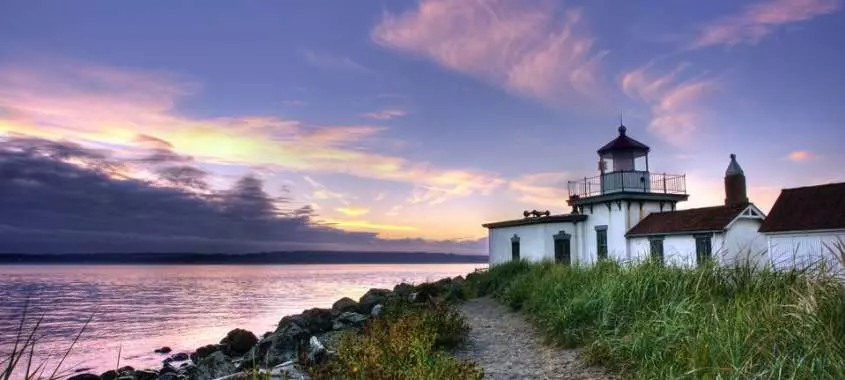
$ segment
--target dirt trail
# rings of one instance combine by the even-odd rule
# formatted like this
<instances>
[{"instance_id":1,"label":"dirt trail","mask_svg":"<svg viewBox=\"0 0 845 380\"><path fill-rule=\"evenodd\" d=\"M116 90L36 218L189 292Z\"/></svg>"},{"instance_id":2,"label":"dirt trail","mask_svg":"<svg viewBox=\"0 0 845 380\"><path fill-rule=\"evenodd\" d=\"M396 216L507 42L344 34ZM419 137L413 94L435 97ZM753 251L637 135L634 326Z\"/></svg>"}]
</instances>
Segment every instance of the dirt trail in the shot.
<instances>
[{"instance_id":1,"label":"dirt trail","mask_svg":"<svg viewBox=\"0 0 845 380\"><path fill-rule=\"evenodd\" d=\"M459 308L472 328L467 344L455 351L457 357L471 360L483 368L486 379L614 379L598 367L587 367L579 358L578 350L559 348L544 344L542 338L521 314L512 311L488 297L466 301Z\"/></svg>"}]
</instances>

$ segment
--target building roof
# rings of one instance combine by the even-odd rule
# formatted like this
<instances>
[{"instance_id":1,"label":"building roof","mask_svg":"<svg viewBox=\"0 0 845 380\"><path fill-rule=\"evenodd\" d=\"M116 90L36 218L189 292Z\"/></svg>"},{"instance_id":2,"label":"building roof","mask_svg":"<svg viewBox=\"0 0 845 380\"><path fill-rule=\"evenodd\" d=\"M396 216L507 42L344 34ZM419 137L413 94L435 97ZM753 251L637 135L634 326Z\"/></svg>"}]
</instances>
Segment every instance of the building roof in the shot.
<instances>
[{"instance_id":1,"label":"building roof","mask_svg":"<svg viewBox=\"0 0 845 380\"><path fill-rule=\"evenodd\" d=\"M845 228L845 183L823 185L788 189L783 189L759 231L764 233L769 232L803 231L816 230L839 229Z\"/></svg>"},{"instance_id":2,"label":"building roof","mask_svg":"<svg viewBox=\"0 0 845 380\"><path fill-rule=\"evenodd\" d=\"M601 155L602 155L616 151L623 151L629 150L649 152L650 148L644 144L631 138L626 135L627 128L623 125L620 125L619 129L619 136L605 145L597 151Z\"/></svg>"},{"instance_id":3,"label":"building roof","mask_svg":"<svg viewBox=\"0 0 845 380\"><path fill-rule=\"evenodd\" d=\"M587 219L587 215L579 214L562 214L558 215L554 215L542 217L533 217L489 223L481 225L486 228L498 228L538 224L553 223L572 222L579 222Z\"/></svg>"},{"instance_id":4,"label":"building roof","mask_svg":"<svg viewBox=\"0 0 845 380\"><path fill-rule=\"evenodd\" d=\"M663 212L651 213L627 232L626 237L670 234L688 232L715 232L723 230L743 211L751 204L734 207L726 206L718 206Z\"/></svg>"}]
</instances>

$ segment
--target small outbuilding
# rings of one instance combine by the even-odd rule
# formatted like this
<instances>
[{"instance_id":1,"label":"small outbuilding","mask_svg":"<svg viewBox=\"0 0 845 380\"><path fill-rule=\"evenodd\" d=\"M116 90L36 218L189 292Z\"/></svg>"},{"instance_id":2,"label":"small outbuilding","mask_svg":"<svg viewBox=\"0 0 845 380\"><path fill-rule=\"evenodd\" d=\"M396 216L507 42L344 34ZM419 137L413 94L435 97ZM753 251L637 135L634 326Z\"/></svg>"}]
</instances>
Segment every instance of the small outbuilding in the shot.
<instances>
[{"instance_id":1,"label":"small outbuilding","mask_svg":"<svg viewBox=\"0 0 845 380\"><path fill-rule=\"evenodd\" d=\"M823 185L786 189L781 192L759 231L766 236L769 257L773 266L778 269L811 267L825 261L829 267L842 269L845 253L845 182Z\"/></svg>"}]
</instances>

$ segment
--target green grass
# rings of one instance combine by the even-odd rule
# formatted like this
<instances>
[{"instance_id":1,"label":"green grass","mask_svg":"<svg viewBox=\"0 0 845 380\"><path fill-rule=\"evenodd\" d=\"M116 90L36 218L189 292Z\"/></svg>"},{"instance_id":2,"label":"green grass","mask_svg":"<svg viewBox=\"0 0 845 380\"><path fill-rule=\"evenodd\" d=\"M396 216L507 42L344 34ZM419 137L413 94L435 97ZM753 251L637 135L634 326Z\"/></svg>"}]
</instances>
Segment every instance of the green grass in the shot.
<instances>
[{"instance_id":1,"label":"green grass","mask_svg":"<svg viewBox=\"0 0 845 380\"><path fill-rule=\"evenodd\" d=\"M312 378L341 379L405 380L452 379L482 379L482 372L474 364L458 360L446 351L463 342L470 329L461 315L440 300L421 304L399 303L388 304L382 317L369 320L360 334L348 332L341 336L336 357L325 366L311 369Z\"/></svg>"},{"instance_id":2,"label":"green grass","mask_svg":"<svg viewBox=\"0 0 845 380\"><path fill-rule=\"evenodd\" d=\"M584 347L585 359L636 378L651 379L699 378L717 379L845 379L845 288L839 280L802 271L781 272L712 266L695 269L668 268L650 263L631 265L603 262L588 268L566 267L549 263L537 264L513 261L467 277L471 288L480 295L491 294L513 308L523 310L552 342L568 347Z\"/></svg>"}]
</instances>

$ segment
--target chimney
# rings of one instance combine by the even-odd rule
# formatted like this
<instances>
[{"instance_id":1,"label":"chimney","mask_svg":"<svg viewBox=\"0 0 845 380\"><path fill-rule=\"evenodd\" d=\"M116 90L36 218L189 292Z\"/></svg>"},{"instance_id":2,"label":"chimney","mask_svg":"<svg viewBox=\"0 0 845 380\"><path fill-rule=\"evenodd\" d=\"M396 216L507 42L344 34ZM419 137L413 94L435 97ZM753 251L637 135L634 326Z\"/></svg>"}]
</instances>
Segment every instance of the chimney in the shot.
<instances>
[{"instance_id":1,"label":"chimney","mask_svg":"<svg viewBox=\"0 0 845 380\"><path fill-rule=\"evenodd\" d=\"M747 205L749 202L747 195L746 184L746 179L743 171L737 162L735 153L730 155L731 161L726 171L724 180L726 197L725 202L725 206L740 206Z\"/></svg>"}]
</instances>

